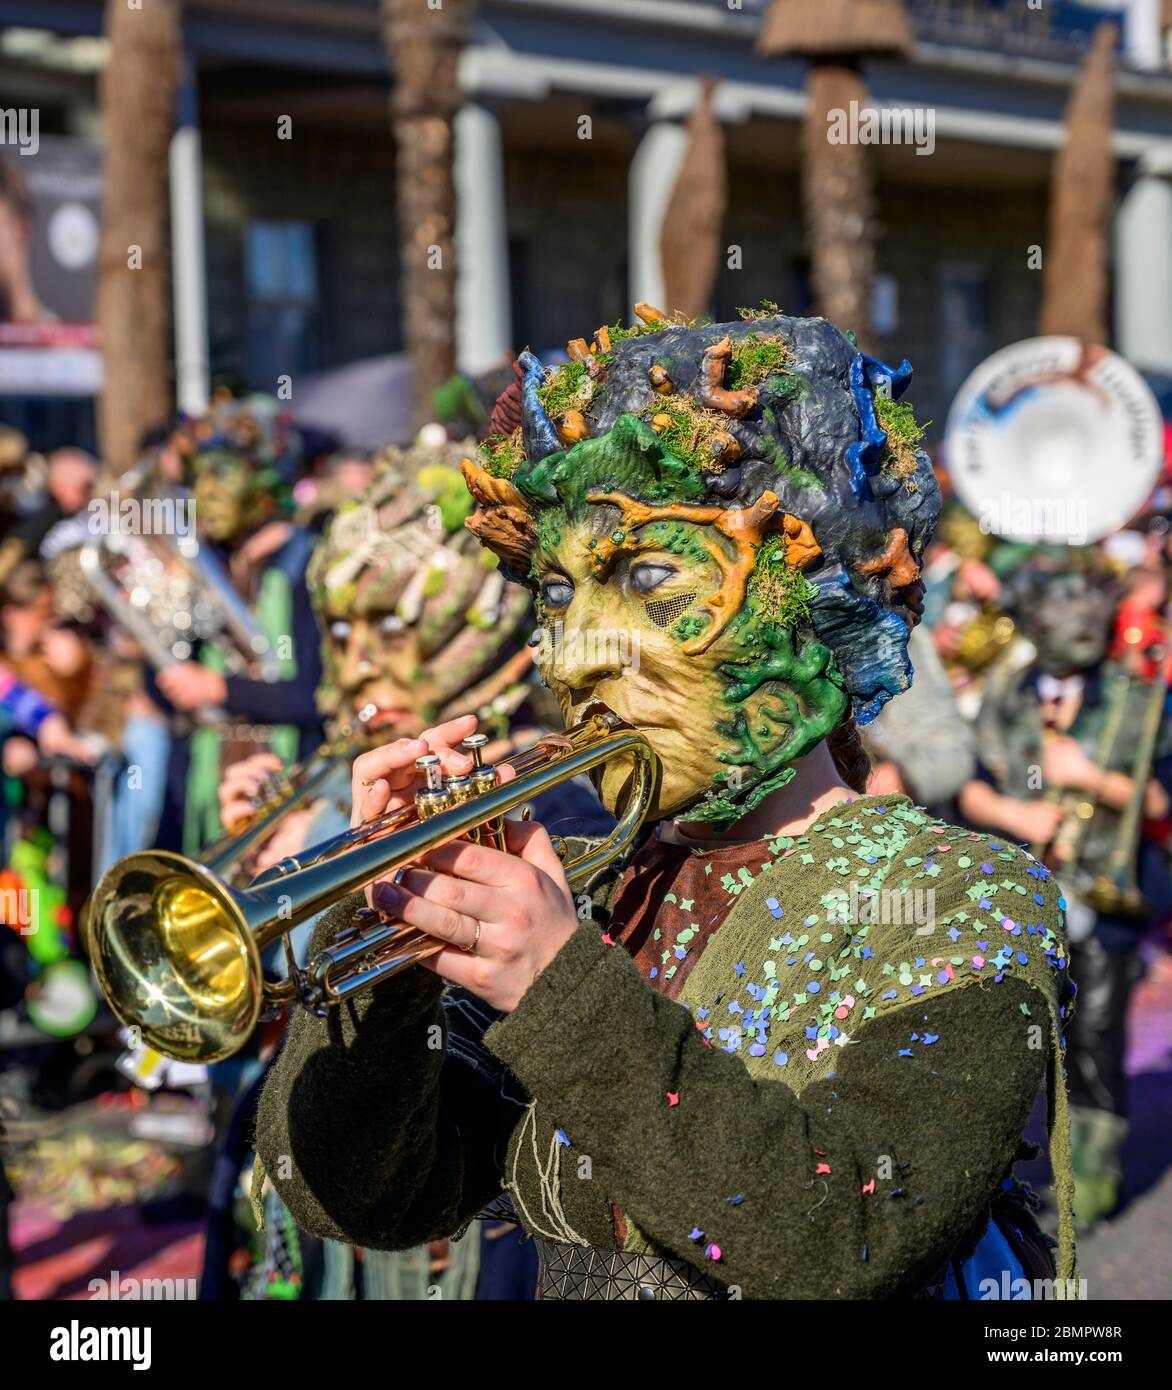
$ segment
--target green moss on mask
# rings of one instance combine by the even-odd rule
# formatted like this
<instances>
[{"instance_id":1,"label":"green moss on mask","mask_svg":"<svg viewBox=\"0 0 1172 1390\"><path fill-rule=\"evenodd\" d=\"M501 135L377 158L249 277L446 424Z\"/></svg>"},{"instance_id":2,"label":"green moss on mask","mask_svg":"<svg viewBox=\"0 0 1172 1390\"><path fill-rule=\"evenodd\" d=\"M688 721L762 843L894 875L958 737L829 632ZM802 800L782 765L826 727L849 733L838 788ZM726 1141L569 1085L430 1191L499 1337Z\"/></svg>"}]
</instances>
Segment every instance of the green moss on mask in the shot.
<instances>
[{"instance_id":1,"label":"green moss on mask","mask_svg":"<svg viewBox=\"0 0 1172 1390\"><path fill-rule=\"evenodd\" d=\"M926 428L917 423L912 406L883 396L875 396L874 403L877 421L888 437L881 464L881 470L885 475L899 478L909 490L914 490L914 475L917 467L916 452L926 433Z\"/></svg>"},{"instance_id":2,"label":"green moss on mask","mask_svg":"<svg viewBox=\"0 0 1172 1390\"><path fill-rule=\"evenodd\" d=\"M775 534L767 538L760 551L748 585L747 598L747 612L761 621L784 627L793 627L808 620L810 599L815 591L802 572L786 563L786 540L783 535Z\"/></svg>"},{"instance_id":3,"label":"green moss on mask","mask_svg":"<svg viewBox=\"0 0 1172 1390\"><path fill-rule=\"evenodd\" d=\"M553 369L544 385L538 389L538 396L547 414L554 420L569 409L585 410L589 407L595 388L584 363L572 361Z\"/></svg>"},{"instance_id":4,"label":"green moss on mask","mask_svg":"<svg viewBox=\"0 0 1172 1390\"><path fill-rule=\"evenodd\" d=\"M754 322L764 319L774 318L780 316L782 312L777 303L767 299L763 299L758 307L740 307L737 312L743 321Z\"/></svg>"},{"instance_id":5,"label":"green moss on mask","mask_svg":"<svg viewBox=\"0 0 1172 1390\"><path fill-rule=\"evenodd\" d=\"M484 467L493 477L511 479L525 461L522 430L520 426L510 435L492 435L479 446Z\"/></svg>"},{"instance_id":6,"label":"green moss on mask","mask_svg":"<svg viewBox=\"0 0 1172 1390\"><path fill-rule=\"evenodd\" d=\"M677 456L646 424L633 415L622 415L606 435L580 441L570 449L526 465L513 480L518 489L535 503L539 512L539 537L543 510L558 507L577 521L585 517L589 494L618 491L640 499L653 506L700 501L706 486L698 471Z\"/></svg>"},{"instance_id":7,"label":"green moss on mask","mask_svg":"<svg viewBox=\"0 0 1172 1390\"><path fill-rule=\"evenodd\" d=\"M693 470L723 471L724 465L716 465L713 456L712 441L718 433L727 432L729 421L728 416L704 409L688 396L674 396L666 398L655 398L642 408L641 414L649 423L657 416L667 416L672 424L655 432L670 451Z\"/></svg>"},{"instance_id":8,"label":"green moss on mask","mask_svg":"<svg viewBox=\"0 0 1172 1390\"><path fill-rule=\"evenodd\" d=\"M793 360L793 349L781 336L757 333L731 339L731 359L725 376L730 389L739 390L761 383L771 376L782 374Z\"/></svg>"}]
</instances>

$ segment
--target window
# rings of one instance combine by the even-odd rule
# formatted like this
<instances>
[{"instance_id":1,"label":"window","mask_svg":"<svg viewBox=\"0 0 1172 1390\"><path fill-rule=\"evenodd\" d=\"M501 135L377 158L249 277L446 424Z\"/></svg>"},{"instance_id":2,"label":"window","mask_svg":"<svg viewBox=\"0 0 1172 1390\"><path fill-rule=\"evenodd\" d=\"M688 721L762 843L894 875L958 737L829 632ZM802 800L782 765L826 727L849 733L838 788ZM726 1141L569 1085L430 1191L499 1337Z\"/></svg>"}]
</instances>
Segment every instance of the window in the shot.
<instances>
[{"instance_id":1,"label":"window","mask_svg":"<svg viewBox=\"0 0 1172 1390\"><path fill-rule=\"evenodd\" d=\"M312 371L321 366L320 339L321 315L318 236L314 226L304 221L249 221L245 230L245 282L248 305L247 370L251 387L275 392L279 376Z\"/></svg>"},{"instance_id":2,"label":"window","mask_svg":"<svg viewBox=\"0 0 1172 1390\"><path fill-rule=\"evenodd\" d=\"M990 348L990 297L988 271L978 264L944 263L940 268L939 322L940 330L939 366L945 395L951 397L975 367L988 355Z\"/></svg>"}]
</instances>

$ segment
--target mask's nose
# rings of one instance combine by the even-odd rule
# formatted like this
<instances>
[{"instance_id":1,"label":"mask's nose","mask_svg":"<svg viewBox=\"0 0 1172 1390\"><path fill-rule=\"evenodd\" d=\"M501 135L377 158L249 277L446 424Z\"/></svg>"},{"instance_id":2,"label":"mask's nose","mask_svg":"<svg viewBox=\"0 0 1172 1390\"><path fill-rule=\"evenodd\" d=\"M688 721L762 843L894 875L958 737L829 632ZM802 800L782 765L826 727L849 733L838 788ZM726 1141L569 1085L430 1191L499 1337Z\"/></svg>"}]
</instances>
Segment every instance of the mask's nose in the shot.
<instances>
[{"instance_id":1,"label":"mask's nose","mask_svg":"<svg viewBox=\"0 0 1172 1390\"><path fill-rule=\"evenodd\" d=\"M556 619L543 635L542 644L545 648L544 673L550 683L576 690L588 689L619 677L626 663L625 654L629 645L625 630L616 625L603 604L592 604L584 596L575 599L562 618Z\"/></svg>"}]
</instances>

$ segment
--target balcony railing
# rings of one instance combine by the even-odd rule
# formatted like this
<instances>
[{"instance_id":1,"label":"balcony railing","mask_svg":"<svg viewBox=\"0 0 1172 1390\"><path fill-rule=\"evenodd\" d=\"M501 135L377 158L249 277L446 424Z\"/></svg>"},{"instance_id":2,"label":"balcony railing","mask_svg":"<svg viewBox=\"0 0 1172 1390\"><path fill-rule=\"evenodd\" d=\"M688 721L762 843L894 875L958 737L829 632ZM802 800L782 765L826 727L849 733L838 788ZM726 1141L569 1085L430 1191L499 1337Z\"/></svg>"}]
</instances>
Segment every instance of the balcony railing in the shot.
<instances>
[{"instance_id":1,"label":"balcony railing","mask_svg":"<svg viewBox=\"0 0 1172 1390\"><path fill-rule=\"evenodd\" d=\"M904 0L918 38L922 41L1060 61L1077 60L1088 46L1095 28L1106 19L1115 22L1122 34L1126 16L1123 9L1106 9L1069 0L1047 0L1037 9L1030 8L1021 0Z\"/></svg>"},{"instance_id":2,"label":"balcony railing","mask_svg":"<svg viewBox=\"0 0 1172 1390\"><path fill-rule=\"evenodd\" d=\"M1023 0L904 0L916 37L925 42L1056 60L1077 61L1088 45L1096 26L1105 19L1115 21L1122 35L1126 7L1106 8L1073 0L1045 0L1036 10ZM738 11L746 17L763 16L772 0L742 0ZM724 4L724 0L689 0L698 8Z\"/></svg>"}]
</instances>

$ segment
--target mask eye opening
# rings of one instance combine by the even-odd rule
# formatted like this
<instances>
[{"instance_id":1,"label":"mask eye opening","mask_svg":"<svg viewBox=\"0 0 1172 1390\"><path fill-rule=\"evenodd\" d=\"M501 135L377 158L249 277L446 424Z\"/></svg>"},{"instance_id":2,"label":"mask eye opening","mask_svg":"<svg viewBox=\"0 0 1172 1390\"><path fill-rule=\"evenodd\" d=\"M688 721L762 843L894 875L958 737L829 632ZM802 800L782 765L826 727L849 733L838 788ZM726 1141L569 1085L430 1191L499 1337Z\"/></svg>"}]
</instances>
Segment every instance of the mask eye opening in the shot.
<instances>
[{"instance_id":1,"label":"mask eye opening","mask_svg":"<svg viewBox=\"0 0 1172 1390\"><path fill-rule=\"evenodd\" d=\"M647 600L644 605L647 615L657 627L666 628L672 625L685 611L692 606L696 598L696 591L675 595L668 598Z\"/></svg>"}]
</instances>

